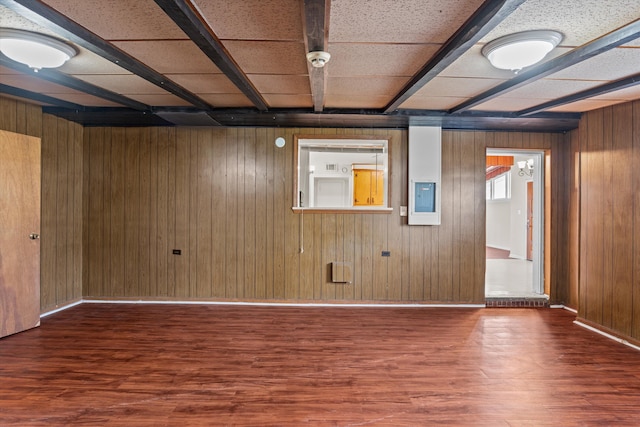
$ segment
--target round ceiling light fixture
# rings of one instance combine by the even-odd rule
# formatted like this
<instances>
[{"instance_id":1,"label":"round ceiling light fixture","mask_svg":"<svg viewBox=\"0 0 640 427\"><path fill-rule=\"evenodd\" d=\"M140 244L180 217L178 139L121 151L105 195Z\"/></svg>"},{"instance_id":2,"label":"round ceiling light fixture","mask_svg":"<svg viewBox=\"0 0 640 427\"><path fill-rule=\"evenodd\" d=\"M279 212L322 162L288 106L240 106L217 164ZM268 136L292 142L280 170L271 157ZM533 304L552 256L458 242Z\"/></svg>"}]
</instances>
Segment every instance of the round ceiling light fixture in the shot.
<instances>
[{"instance_id":1,"label":"round ceiling light fixture","mask_svg":"<svg viewBox=\"0 0 640 427\"><path fill-rule=\"evenodd\" d=\"M328 52L320 51L312 51L308 52L306 56L308 61L311 63L313 67L317 68L321 68L325 66L327 62L329 62L331 56Z\"/></svg>"},{"instance_id":2,"label":"round ceiling light fixture","mask_svg":"<svg viewBox=\"0 0 640 427\"><path fill-rule=\"evenodd\" d=\"M531 30L507 35L494 40L486 44L482 49L482 53L491 63L494 67L507 70L518 71L525 67L530 66L540 61L553 49L559 44L563 37L560 32L549 30Z\"/></svg>"},{"instance_id":3,"label":"round ceiling light fixture","mask_svg":"<svg viewBox=\"0 0 640 427\"><path fill-rule=\"evenodd\" d=\"M78 53L71 45L52 37L37 33L15 29L10 29L2 28L0 31L0 50L4 55L13 60L20 63L25 64L36 71L42 68L56 68L61 66L68 60Z\"/></svg>"}]
</instances>

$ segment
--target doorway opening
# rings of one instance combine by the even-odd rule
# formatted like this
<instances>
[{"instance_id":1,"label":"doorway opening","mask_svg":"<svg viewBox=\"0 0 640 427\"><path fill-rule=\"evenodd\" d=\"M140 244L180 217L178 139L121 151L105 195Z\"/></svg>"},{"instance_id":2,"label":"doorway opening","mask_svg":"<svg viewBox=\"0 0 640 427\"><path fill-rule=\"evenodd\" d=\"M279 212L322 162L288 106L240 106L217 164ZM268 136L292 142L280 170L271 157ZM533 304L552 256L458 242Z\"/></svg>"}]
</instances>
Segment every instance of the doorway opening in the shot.
<instances>
[{"instance_id":1,"label":"doorway opening","mask_svg":"<svg viewBox=\"0 0 640 427\"><path fill-rule=\"evenodd\" d=\"M487 149L486 183L486 252L485 295L486 299L505 298L544 298L544 152L502 149Z\"/></svg>"}]
</instances>

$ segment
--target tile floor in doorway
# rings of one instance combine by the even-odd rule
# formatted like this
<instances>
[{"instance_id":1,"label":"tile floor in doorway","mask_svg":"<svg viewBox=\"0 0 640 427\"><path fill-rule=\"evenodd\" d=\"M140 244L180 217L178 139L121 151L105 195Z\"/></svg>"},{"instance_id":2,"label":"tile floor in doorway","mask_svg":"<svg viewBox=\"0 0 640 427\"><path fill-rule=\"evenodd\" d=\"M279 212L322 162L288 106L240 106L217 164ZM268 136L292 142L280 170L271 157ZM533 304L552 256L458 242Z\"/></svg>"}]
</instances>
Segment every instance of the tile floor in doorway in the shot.
<instances>
[{"instance_id":1,"label":"tile floor in doorway","mask_svg":"<svg viewBox=\"0 0 640 427\"><path fill-rule=\"evenodd\" d=\"M486 265L485 288L485 296L490 298L511 297L540 297L540 295L533 292L533 262L519 259L486 259Z\"/></svg>"}]
</instances>

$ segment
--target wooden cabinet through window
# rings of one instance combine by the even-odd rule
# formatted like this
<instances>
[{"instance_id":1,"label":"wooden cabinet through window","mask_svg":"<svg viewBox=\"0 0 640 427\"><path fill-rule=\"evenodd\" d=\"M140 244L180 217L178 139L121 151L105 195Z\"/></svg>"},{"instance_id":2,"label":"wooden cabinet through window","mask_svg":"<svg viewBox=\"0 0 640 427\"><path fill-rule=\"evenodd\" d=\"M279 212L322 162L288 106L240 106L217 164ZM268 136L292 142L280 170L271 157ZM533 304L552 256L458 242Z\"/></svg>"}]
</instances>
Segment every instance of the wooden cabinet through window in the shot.
<instances>
[{"instance_id":1,"label":"wooden cabinet through window","mask_svg":"<svg viewBox=\"0 0 640 427\"><path fill-rule=\"evenodd\" d=\"M353 169L354 176L353 183L354 206L382 206L384 201L384 171L371 169Z\"/></svg>"}]
</instances>

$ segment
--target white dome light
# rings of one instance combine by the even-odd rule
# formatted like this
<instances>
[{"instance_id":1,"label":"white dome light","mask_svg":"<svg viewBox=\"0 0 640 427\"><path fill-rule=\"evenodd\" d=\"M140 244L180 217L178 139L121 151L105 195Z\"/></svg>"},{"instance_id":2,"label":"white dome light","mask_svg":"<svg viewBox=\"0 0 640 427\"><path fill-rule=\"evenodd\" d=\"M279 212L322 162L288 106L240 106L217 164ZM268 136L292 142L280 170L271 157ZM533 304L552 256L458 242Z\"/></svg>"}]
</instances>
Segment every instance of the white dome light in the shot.
<instances>
[{"instance_id":1,"label":"white dome light","mask_svg":"<svg viewBox=\"0 0 640 427\"><path fill-rule=\"evenodd\" d=\"M13 29L0 29L0 50L4 55L13 60L20 63L25 64L36 71L42 68L56 68L61 66L72 57L76 55L76 50L69 45L57 39L37 33Z\"/></svg>"},{"instance_id":2,"label":"white dome light","mask_svg":"<svg viewBox=\"0 0 640 427\"><path fill-rule=\"evenodd\" d=\"M562 34L556 31L544 30L536 30L517 33L501 37L486 44L482 49L482 53L491 63L495 67L501 69L517 71L540 61L554 48L559 44L562 39Z\"/></svg>"}]
</instances>

